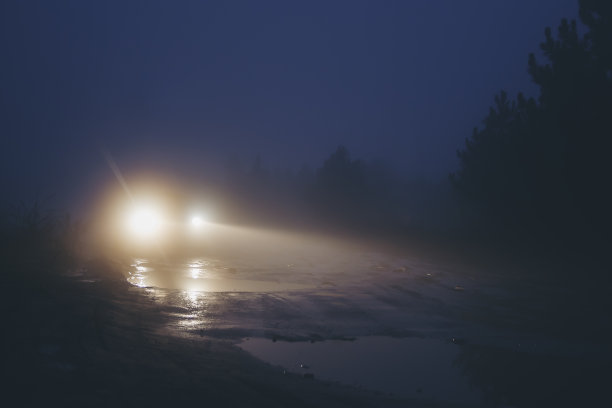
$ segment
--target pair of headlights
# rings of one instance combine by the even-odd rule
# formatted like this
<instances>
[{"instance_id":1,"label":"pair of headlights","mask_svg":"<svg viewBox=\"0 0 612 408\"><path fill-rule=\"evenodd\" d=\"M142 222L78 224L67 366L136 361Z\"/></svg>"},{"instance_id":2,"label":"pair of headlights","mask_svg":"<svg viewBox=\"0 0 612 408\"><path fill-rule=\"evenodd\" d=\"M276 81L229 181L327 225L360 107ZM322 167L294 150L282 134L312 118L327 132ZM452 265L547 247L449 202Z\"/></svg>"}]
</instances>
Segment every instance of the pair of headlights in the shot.
<instances>
[{"instance_id":1,"label":"pair of headlights","mask_svg":"<svg viewBox=\"0 0 612 408\"><path fill-rule=\"evenodd\" d=\"M142 206L134 208L129 215L127 223L131 233L140 237L153 237L159 234L166 223L165 219L160 211L153 207ZM193 229L201 229L205 224L205 218L201 215L198 214L190 216L189 220L189 226Z\"/></svg>"}]
</instances>

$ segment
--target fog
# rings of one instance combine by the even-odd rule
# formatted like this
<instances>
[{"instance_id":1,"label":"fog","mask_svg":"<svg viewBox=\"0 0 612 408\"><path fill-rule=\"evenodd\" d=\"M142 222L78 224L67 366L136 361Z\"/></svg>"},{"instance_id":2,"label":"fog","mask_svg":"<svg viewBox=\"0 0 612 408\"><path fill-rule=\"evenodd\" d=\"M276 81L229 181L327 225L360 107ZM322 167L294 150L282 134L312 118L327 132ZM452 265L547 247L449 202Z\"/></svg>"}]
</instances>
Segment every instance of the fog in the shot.
<instances>
[{"instance_id":1,"label":"fog","mask_svg":"<svg viewBox=\"0 0 612 408\"><path fill-rule=\"evenodd\" d=\"M612 11L605 0L481 2L439 0L423 2L145 2L3 2L0 6L0 39L6 62L0 66L0 96L2 141L0 219L1 314L7 378L5 399L21 406L128 406L379 407L520 407L604 405L612 363L609 249L612 226L609 157L612 127Z\"/></svg>"}]
</instances>

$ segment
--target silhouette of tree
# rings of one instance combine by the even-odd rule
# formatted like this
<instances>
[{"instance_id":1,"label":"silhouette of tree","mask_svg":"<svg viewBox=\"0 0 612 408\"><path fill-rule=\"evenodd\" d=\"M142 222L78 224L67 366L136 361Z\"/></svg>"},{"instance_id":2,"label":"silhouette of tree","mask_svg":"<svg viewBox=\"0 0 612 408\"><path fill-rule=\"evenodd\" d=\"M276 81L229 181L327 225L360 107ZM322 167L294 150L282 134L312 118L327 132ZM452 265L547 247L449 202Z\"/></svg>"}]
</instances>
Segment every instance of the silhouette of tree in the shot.
<instances>
[{"instance_id":1,"label":"silhouette of tree","mask_svg":"<svg viewBox=\"0 0 612 408\"><path fill-rule=\"evenodd\" d=\"M501 92L484 120L482 129L475 128L472 136L458 153L461 168L450 177L458 190L482 205L488 213L515 223L519 221L526 225L537 222L547 229L561 226L570 233L586 227L603 232L612 226L609 210L612 206L609 189L612 172L609 162L612 145L612 72L611 68L612 32L612 9L609 1L583 0L580 4L580 17L589 31L583 36L579 35L576 22L562 19L555 38L550 28L545 29L545 40L540 46L547 63L540 64L533 53L528 57L528 72L541 91L538 100L526 99L520 93L516 100L509 100L505 92Z\"/></svg>"},{"instance_id":2,"label":"silhouette of tree","mask_svg":"<svg viewBox=\"0 0 612 408\"><path fill-rule=\"evenodd\" d=\"M589 28L589 32L585 35L585 39L590 42L591 52L596 61L607 73L609 78L612 68L612 47L609 46L612 44L612 3L606 0L581 0L579 3L579 14L582 22Z\"/></svg>"},{"instance_id":3,"label":"silhouette of tree","mask_svg":"<svg viewBox=\"0 0 612 408\"><path fill-rule=\"evenodd\" d=\"M340 204L358 199L364 196L365 192L366 171L364 163L360 160L352 160L348 150L343 146L339 146L335 152L327 159L324 162L321 168L317 171L316 180L318 192L322 195L324 200L333 202Z\"/></svg>"},{"instance_id":4,"label":"silhouette of tree","mask_svg":"<svg viewBox=\"0 0 612 408\"><path fill-rule=\"evenodd\" d=\"M534 109L535 102L531 100L526 100L520 94L517 101L510 101L506 93L502 92L495 97L495 103L484 120L484 129L474 128L471 139L466 140L465 150L457 152L463 166L456 174L451 176L459 188L469 196L485 204L488 210L496 212L504 212L508 209L516 210L529 204L517 202L524 199L529 186L528 177L525 171L528 166L524 152L529 149L528 127L526 123L528 119L527 112Z\"/></svg>"}]
</instances>

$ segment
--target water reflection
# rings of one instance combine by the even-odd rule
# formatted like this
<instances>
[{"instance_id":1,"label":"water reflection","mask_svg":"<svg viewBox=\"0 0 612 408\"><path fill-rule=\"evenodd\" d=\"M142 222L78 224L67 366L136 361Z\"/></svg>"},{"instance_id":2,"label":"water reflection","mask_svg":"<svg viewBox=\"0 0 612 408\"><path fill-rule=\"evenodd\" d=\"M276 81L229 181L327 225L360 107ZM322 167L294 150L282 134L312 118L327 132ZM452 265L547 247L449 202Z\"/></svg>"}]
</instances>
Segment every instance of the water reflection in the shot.
<instances>
[{"instance_id":1,"label":"water reflection","mask_svg":"<svg viewBox=\"0 0 612 408\"><path fill-rule=\"evenodd\" d=\"M184 302L188 307L193 308L199 308L204 302L203 303L204 294L200 292L186 290L188 291L183 291L181 292L183 296Z\"/></svg>"},{"instance_id":2,"label":"water reflection","mask_svg":"<svg viewBox=\"0 0 612 408\"><path fill-rule=\"evenodd\" d=\"M207 313L207 304L206 293L197 291L185 290L180 292L180 300L178 304L182 305L186 310L186 312L180 313L175 313L173 316L177 318L175 323L178 328L185 329L196 329L205 327L207 322L205 317Z\"/></svg>"},{"instance_id":3,"label":"water reflection","mask_svg":"<svg viewBox=\"0 0 612 408\"><path fill-rule=\"evenodd\" d=\"M210 274L206 268L212 264L208 261L202 260L195 260L187 264L188 269L188 273L191 278L196 279L203 277Z\"/></svg>"},{"instance_id":4,"label":"water reflection","mask_svg":"<svg viewBox=\"0 0 612 408\"><path fill-rule=\"evenodd\" d=\"M195 292L268 292L294 290L298 290L315 286L296 282L296 276L283 271L270 271L244 267L238 268L230 262L222 262L210 259L195 259L185 263L154 262L144 259L135 259L127 272L127 279L129 283L139 287L154 287L168 289L174 289Z\"/></svg>"},{"instance_id":5,"label":"water reflection","mask_svg":"<svg viewBox=\"0 0 612 408\"><path fill-rule=\"evenodd\" d=\"M190 270L192 279L193 278L196 279L201 276L200 275L202 271L198 268L192 267Z\"/></svg>"},{"instance_id":6,"label":"water reflection","mask_svg":"<svg viewBox=\"0 0 612 408\"><path fill-rule=\"evenodd\" d=\"M149 272L147 267L145 265L147 260L141 259L135 259L133 264L129 265L133 268L128 271L128 279L127 277L128 282L134 285L139 287L143 287L147 286L146 281L147 273Z\"/></svg>"}]
</instances>

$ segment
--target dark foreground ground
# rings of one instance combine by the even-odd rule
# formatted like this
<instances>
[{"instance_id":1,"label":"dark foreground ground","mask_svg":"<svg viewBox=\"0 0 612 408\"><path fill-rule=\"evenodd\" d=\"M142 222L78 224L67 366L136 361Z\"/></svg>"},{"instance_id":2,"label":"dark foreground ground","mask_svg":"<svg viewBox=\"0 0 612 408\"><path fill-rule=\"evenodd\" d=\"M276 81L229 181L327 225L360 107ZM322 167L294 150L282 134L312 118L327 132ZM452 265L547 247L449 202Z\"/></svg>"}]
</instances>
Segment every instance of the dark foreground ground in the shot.
<instances>
[{"instance_id":1,"label":"dark foreground ground","mask_svg":"<svg viewBox=\"0 0 612 408\"><path fill-rule=\"evenodd\" d=\"M11 406L177 406L185 404L200 406L264 407L438 407L443 405L399 398L288 373L259 361L237 347L235 338L207 336L205 331L169 331L172 306L153 301L144 289L129 285L117 268L100 262L88 265L86 276L70 277L47 261L18 261L2 265L2 303L3 399ZM590 278L588 263L574 265L575 273L565 273L562 284L553 280L554 274L540 277L515 276L505 279L504 287L512 296L501 297L493 292L447 291L465 299L459 303L444 305L427 297L427 290L436 284L427 278L421 286L423 292L407 294L421 302L395 305L393 310L407 313L423 301L434 302L435 307L415 310L427 321L438 319L441 312L447 320L501 333L490 345L479 341L476 335L456 341L462 355L456 363L464 370L472 385L483 392L485 407L607 406L612 369L609 337L611 333L609 288ZM521 349L513 339L546 337L567 344L562 354L551 350ZM392 284L391 288L404 294L405 288ZM512 346L498 347L509 340ZM572 351L573 344L581 347Z\"/></svg>"},{"instance_id":2,"label":"dark foreground ground","mask_svg":"<svg viewBox=\"0 0 612 408\"><path fill-rule=\"evenodd\" d=\"M164 322L158 306L143 294L139 288L132 287L119 277L110 279L107 271L98 271L101 281L91 282L64 277L52 276L35 264L16 270L4 271L3 286L4 299L2 308L3 322L3 400L13 406L176 406L184 404L200 406L265 407L297 407L320 406L340 407L399 406L422 406L372 393L287 373L258 361L228 341L210 338L172 336L162 329Z\"/></svg>"}]
</instances>

